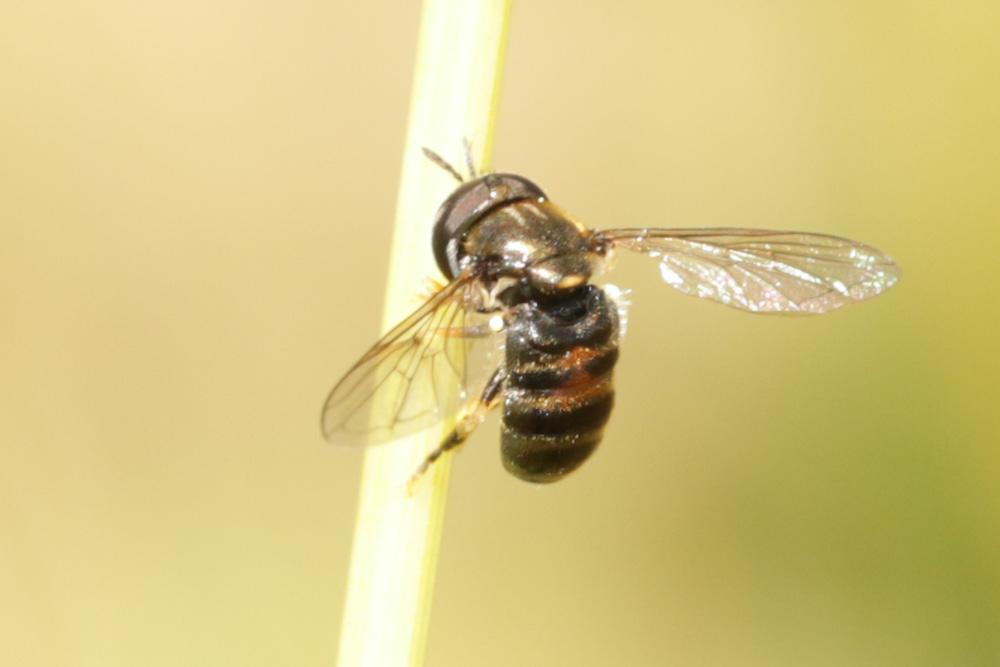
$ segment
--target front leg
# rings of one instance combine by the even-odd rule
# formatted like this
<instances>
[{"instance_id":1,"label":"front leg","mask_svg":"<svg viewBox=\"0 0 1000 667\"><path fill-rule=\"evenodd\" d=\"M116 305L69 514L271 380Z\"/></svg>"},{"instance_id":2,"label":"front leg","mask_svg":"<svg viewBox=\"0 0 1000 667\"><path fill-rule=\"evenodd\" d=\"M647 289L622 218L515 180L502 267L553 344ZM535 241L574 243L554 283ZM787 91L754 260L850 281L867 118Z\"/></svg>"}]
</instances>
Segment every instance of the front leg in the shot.
<instances>
[{"instance_id":1,"label":"front leg","mask_svg":"<svg viewBox=\"0 0 1000 667\"><path fill-rule=\"evenodd\" d=\"M501 365L492 375L479 399L474 403L472 407L459 417L454 427L434 450L430 452L411 477L408 483L408 489L411 494L415 485L431 466L440 456L462 444L484 420L487 412L498 404L507 375L505 367Z\"/></svg>"}]
</instances>

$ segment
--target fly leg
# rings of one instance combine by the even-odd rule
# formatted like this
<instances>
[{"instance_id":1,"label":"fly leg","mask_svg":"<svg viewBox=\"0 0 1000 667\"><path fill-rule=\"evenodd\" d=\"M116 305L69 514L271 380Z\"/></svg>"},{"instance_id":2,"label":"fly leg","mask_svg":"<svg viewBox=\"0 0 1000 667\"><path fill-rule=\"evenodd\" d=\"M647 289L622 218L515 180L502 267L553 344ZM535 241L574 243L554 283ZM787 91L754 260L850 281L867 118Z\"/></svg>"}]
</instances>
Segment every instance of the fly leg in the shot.
<instances>
[{"instance_id":1,"label":"fly leg","mask_svg":"<svg viewBox=\"0 0 1000 667\"><path fill-rule=\"evenodd\" d=\"M408 483L408 489L411 494L417 482L427 471L433 463L445 453L461 445L484 420L487 412L498 404L506 376L506 370L502 365L493 373L482 394L472 409L460 416L454 428L446 435L438 446L428 454L411 477Z\"/></svg>"}]
</instances>

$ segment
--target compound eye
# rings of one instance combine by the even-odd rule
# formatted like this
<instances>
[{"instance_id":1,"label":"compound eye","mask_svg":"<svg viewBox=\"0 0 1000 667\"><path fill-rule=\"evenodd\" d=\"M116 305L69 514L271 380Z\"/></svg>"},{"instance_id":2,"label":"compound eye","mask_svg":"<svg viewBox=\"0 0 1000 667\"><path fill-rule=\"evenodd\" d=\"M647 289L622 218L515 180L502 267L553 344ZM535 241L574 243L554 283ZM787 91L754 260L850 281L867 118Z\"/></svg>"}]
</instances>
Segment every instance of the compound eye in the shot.
<instances>
[{"instance_id":1,"label":"compound eye","mask_svg":"<svg viewBox=\"0 0 1000 667\"><path fill-rule=\"evenodd\" d=\"M450 280L460 273L460 262L463 254L462 241L469 229L485 215L494 209L516 200L545 197L540 188L529 180L513 174L490 174L461 185L447 198L438 211L432 238L432 245L437 263L443 274Z\"/></svg>"},{"instance_id":2,"label":"compound eye","mask_svg":"<svg viewBox=\"0 0 1000 667\"><path fill-rule=\"evenodd\" d=\"M511 190L510 186L506 183L506 179L498 177L494 175L490 175L485 178L485 184L488 189L488 195L489 199L495 202L506 200L510 196Z\"/></svg>"}]
</instances>

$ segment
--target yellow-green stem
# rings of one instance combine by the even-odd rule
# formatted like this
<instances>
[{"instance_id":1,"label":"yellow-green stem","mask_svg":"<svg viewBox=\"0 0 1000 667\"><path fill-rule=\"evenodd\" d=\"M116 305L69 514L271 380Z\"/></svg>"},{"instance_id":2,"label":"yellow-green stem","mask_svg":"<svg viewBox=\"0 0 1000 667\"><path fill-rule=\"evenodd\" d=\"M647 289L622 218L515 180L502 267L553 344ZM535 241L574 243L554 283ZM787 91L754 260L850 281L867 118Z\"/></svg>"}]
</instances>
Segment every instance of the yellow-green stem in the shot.
<instances>
[{"instance_id":1,"label":"yellow-green stem","mask_svg":"<svg viewBox=\"0 0 1000 667\"><path fill-rule=\"evenodd\" d=\"M384 330L407 315L415 307L422 276L438 275L430 248L431 227L436 209L456 184L450 176L425 160L420 146L430 147L464 170L463 138L471 141L474 161L481 170L488 165L511 0L425 0L422 17L383 319ZM422 664L451 457L441 458L409 495L406 482L426 453L438 444L442 432L433 429L386 446L370 449L365 453L357 519L338 658L339 667L414 666Z\"/></svg>"}]
</instances>

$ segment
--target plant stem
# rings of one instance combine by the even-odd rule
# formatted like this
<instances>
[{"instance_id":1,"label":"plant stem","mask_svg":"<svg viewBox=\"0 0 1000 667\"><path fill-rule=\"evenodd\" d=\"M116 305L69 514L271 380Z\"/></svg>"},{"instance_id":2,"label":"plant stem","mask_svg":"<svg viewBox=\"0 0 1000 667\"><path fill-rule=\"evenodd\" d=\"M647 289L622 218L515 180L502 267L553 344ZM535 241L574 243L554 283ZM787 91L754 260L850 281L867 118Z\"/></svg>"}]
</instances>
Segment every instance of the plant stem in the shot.
<instances>
[{"instance_id":1,"label":"plant stem","mask_svg":"<svg viewBox=\"0 0 1000 667\"><path fill-rule=\"evenodd\" d=\"M429 243L435 211L455 186L452 178L426 160L419 149L427 145L457 166L464 165L463 139L469 138L478 170L488 166L511 0L425 0L423 9L383 319L384 330L412 312L422 276L438 275ZM427 452L437 445L442 432L432 429L395 443L366 450L338 660L339 667L414 666L422 664L451 457L442 457L408 496L407 481Z\"/></svg>"}]
</instances>

